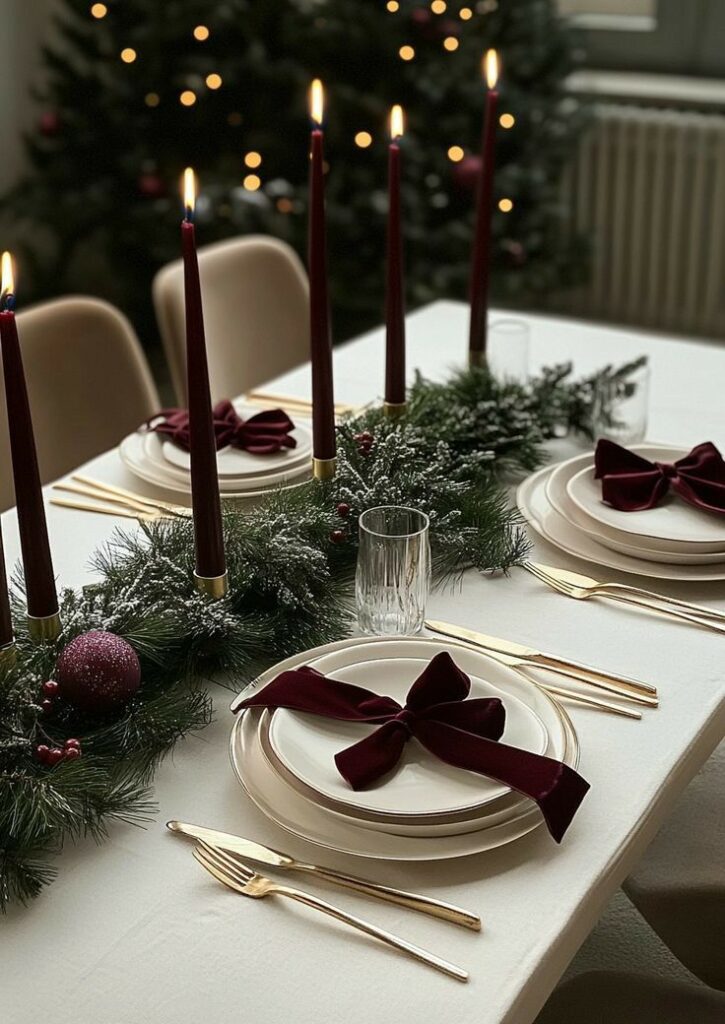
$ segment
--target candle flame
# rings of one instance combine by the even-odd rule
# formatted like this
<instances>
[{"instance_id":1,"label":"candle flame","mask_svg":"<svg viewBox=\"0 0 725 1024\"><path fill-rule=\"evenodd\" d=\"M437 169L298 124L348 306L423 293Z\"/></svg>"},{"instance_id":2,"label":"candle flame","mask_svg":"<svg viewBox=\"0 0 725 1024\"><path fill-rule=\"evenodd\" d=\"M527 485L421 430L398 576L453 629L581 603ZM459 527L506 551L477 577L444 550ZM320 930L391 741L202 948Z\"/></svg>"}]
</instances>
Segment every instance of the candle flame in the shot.
<instances>
[{"instance_id":1,"label":"candle flame","mask_svg":"<svg viewBox=\"0 0 725 1024\"><path fill-rule=\"evenodd\" d=\"M14 273L12 257L9 251L4 251L1 260L1 283L0 298L4 307L9 297L14 295L15 289Z\"/></svg>"},{"instance_id":2,"label":"candle flame","mask_svg":"<svg viewBox=\"0 0 725 1024\"><path fill-rule=\"evenodd\" d=\"M323 120L324 104L324 94L321 80L316 78L311 83L309 100L310 104L310 114L312 119L317 125L321 125Z\"/></svg>"},{"instance_id":3,"label":"candle flame","mask_svg":"<svg viewBox=\"0 0 725 1024\"><path fill-rule=\"evenodd\" d=\"M183 190L184 206L188 216L191 217L194 211L196 195L196 177L193 168L187 167L184 172L183 181Z\"/></svg>"},{"instance_id":4,"label":"candle flame","mask_svg":"<svg viewBox=\"0 0 725 1024\"><path fill-rule=\"evenodd\" d=\"M390 135L393 140L403 135L404 131L404 113L401 105L396 104L391 108L390 115Z\"/></svg>"},{"instance_id":5,"label":"candle flame","mask_svg":"<svg viewBox=\"0 0 725 1024\"><path fill-rule=\"evenodd\" d=\"M486 51L483 62L485 78L489 89L495 89L499 75L499 63L497 51L493 48Z\"/></svg>"}]
</instances>

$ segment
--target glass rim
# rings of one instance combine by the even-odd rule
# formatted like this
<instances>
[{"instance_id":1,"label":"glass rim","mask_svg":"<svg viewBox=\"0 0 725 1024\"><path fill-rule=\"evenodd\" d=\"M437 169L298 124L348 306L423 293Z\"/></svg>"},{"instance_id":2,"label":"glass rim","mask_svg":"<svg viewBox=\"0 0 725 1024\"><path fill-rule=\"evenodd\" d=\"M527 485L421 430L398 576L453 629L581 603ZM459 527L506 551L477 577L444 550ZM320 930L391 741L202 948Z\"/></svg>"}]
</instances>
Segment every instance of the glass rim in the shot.
<instances>
[{"instance_id":1,"label":"glass rim","mask_svg":"<svg viewBox=\"0 0 725 1024\"><path fill-rule=\"evenodd\" d=\"M375 506L361 513L358 519L360 529L373 536L385 539L397 539L412 538L420 535L428 530L430 523L430 519L428 515L420 510L409 506L385 505L381 506ZM375 512L392 511L412 513L422 518L423 522L419 529L398 534L392 533L382 533L367 526L363 521L364 517L371 513Z\"/></svg>"},{"instance_id":2,"label":"glass rim","mask_svg":"<svg viewBox=\"0 0 725 1024\"><path fill-rule=\"evenodd\" d=\"M530 324L524 319L513 317L501 317L490 321L489 329L502 328L506 330L513 328L519 331L530 331Z\"/></svg>"}]
</instances>

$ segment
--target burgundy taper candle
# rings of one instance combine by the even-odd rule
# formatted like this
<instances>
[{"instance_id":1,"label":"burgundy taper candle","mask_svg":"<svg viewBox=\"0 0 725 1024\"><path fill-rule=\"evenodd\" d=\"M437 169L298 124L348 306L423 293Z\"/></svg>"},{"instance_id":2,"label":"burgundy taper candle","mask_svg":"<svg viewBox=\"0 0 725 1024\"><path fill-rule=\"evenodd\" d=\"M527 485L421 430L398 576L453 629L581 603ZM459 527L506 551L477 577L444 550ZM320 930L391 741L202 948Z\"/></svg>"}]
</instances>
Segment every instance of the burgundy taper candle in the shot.
<instances>
[{"instance_id":1,"label":"burgundy taper candle","mask_svg":"<svg viewBox=\"0 0 725 1024\"><path fill-rule=\"evenodd\" d=\"M40 621L58 615L58 602L30 408L14 311L14 287L10 254L4 253L2 260L2 309L0 313L0 332L10 445L28 615Z\"/></svg>"},{"instance_id":2,"label":"burgundy taper candle","mask_svg":"<svg viewBox=\"0 0 725 1024\"><path fill-rule=\"evenodd\" d=\"M495 169L495 149L496 119L499 94L495 88L498 74L498 64L495 50L488 50L485 57L485 65L488 87L485 103L485 111L481 150L482 166L478 185L475 229L472 255L469 294L470 298L469 355L472 362L480 361L486 351L491 233L493 185Z\"/></svg>"},{"instance_id":3,"label":"burgundy taper candle","mask_svg":"<svg viewBox=\"0 0 725 1024\"><path fill-rule=\"evenodd\" d=\"M334 459L336 454L331 333L327 274L323 130L321 126L323 113L322 84L317 78L312 84L310 95L311 115L315 125L311 133L311 144L309 186L308 259L310 303L310 340L312 383L312 404L313 459L325 462Z\"/></svg>"},{"instance_id":4,"label":"burgundy taper candle","mask_svg":"<svg viewBox=\"0 0 725 1024\"><path fill-rule=\"evenodd\" d=\"M400 184L401 174L401 151L397 140L403 133L403 114L401 106L397 105L391 109L390 126L391 141L389 145L388 178L388 190L389 200L387 233L386 335L385 403L388 410L392 411L405 405L405 386L406 364L404 277L404 261L402 233Z\"/></svg>"},{"instance_id":5,"label":"burgundy taper candle","mask_svg":"<svg viewBox=\"0 0 725 1024\"><path fill-rule=\"evenodd\" d=\"M195 550L195 570L198 578L211 579L223 577L226 571L220 499L205 337L201 291L194 226L192 219L195 195L195 181L193 171L188 167L185 173L185 201L186 215L181 227L184 276L190 468Z\"/></svg>"}]
</instances>

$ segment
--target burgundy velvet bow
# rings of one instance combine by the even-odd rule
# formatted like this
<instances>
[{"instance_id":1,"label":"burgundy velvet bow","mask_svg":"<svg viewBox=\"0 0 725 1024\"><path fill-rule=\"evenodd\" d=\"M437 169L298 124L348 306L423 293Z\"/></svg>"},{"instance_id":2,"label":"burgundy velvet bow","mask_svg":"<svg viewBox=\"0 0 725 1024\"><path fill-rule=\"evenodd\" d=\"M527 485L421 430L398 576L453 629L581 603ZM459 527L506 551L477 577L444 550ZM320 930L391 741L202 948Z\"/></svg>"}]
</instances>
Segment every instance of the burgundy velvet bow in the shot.
<instances>
[{"instance_id":1,"label":"burgundy velvet bow","mask_svg":"<svg viewBox=\"0 0 725 1024\"><path fill-rule=\"evenodd\" d=\"M296 439L289 434L294 428L294 423L282 409L265 410L244 421L238 414L229 400L223 399L213 407L213 425L217 450L230 445L258 455L274 454L284 448L296 448ZM169 408L160 411L146 422L147 429L158 433L184 450L189 451L189 417L187 409Z\"/></svg>"},{"instance_id":2,"label":"burgundy velvet bow","mask_svg":"<svg viewBox=\"0 0 725 1024\"><path fill-rule=\"evenodd\" d=\"M261 690L240 704L239 708L259 707L292 709L340 720L377 724L381 726L358 742L335 755L336 767L353 789L359 790L373 783L396 766L409 739L413 736L438 758L454 766L491 777L533 799L539 805L551 835L560 843L590 785L569 766L550 758L497 742L505 726L505 710L499 698L467 698L471 682L446 651L436 655L410 688L404 708L389 696L380 696L364 688L329 678L308 666L284 672Z\"/></svg>"},{"instance_id":3,"label":"burgundy velvet bow","mask_svg":"<svg viewBox=\"0 0 725 1024\"><path fill-rule=\"evenodd\" d=\"M710 442L700 444L685 456L672 463L653 462L609 440L602 439L598 442L595 454L595 479L602 479L602 497L604 502L621 511L637 511L652 508L657 505L671 488L685 501L699 508L720 514L725 514L725 463L718 449Z\"/></svg>"}]
</instances>

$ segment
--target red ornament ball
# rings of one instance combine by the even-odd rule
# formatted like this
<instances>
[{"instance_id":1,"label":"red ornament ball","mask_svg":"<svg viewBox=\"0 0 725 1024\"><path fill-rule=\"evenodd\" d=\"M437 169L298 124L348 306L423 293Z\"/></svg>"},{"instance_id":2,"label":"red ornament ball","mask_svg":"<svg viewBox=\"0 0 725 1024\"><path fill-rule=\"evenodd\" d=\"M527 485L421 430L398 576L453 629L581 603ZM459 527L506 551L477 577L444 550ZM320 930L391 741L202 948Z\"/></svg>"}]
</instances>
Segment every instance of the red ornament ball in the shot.
<instances>
[{"instance_id":1,"label":"red ornament ball","mask_svg":"<svg viewBox=\"0 0 725 1024\"><path fill-rule=\"evenodd\" d=\"M480 156L474 155L467 155L461 160L453 165L452 175L455 186L463 191L473 192L476 188L482 169L482 161Z\"/></svg>"},{"instance_id":2,"label":"red ornament ball","mask_svg":"<svg viewBox=\"0 0 725 1024\"><path fill-rule=\"evenodd\" d=\"M147 173L139 176L137 183L138 190L141 195L148 198L161 198L165 196L167 191L165 181L157 175L152 173Z\"/></svg>"},{"instance_id":3,"label":"red ornament ball","mask_svg":"<svg viewBox=\"0 0 725 1024\"><path fill-rule=\"evenodd\" d=\"M141 667L136 653L127 641L109 632L94 630L75 638L63 651L58 660L56 671L61 696L79 710L95 714L101 714L118 709L137 691L141 680Z\"/></svg>"},{"instance_id":4,"label":"red ornament ball","mask_svg":"<svg viewBox=\"0 0 725 1024\"><path fill-rule=\"evenodd\" d=\"M38 127L41 134L47 137L51 137L57 135L60 129L61 124L61 120L57 112L53 111L46 111L39 117Z\"/></svg>"}]
</instances>

